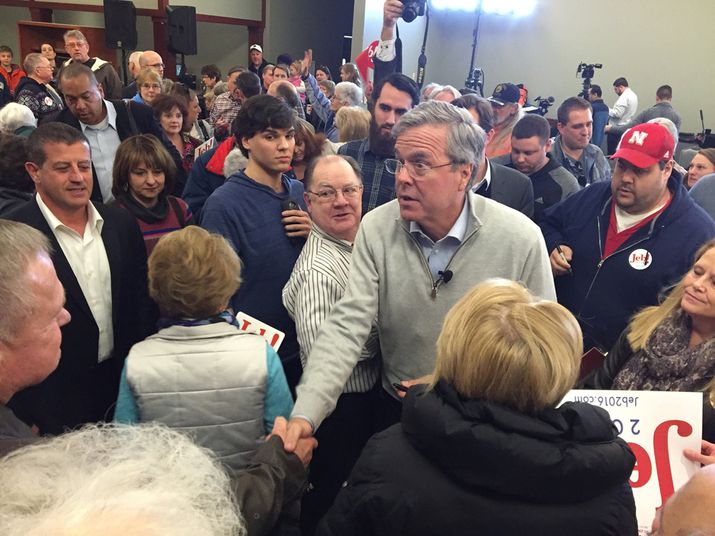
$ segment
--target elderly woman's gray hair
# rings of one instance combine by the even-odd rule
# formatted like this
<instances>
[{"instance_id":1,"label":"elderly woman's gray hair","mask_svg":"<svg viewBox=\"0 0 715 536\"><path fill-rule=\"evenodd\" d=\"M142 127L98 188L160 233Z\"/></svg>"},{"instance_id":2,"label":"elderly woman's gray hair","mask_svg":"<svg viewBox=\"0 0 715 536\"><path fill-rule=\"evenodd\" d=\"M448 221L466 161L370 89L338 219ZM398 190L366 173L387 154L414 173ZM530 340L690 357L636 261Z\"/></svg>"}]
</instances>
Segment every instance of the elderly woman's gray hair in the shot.
<instances>
[{"instance_id":1,"label":"elderly woman's gray hair","mask_svg":"<svg viewBox=\"0 0 715 536\"><path fill-rule=\"evenodd\" d=\"M474 122L468 111L445 102L431 100L421 103L416 107L406 113L393 128L392 134L396 139L408 129L426 126L443 127L447 128L446 153L453 164L474 164L472 179L484 159L485 139L484 130Z\"/></svg>"},{"instance_id":2,"label":"elderly woman's gray hair","mask_svg":"<svg viewBox=\"0 0 715 536\"><path fill-rule=\"evenodd\" d=\"M228 475L210 455L182 434L159 425L124 426L120 425L93 425L18 449L0 460L0 520L3 536L79 535L98 534L107 535L134 534L185 536L236 536L245 534L243 521L234 503Z\"/></svg>"},{"instance_id":3,"label":"elderly woman's gray hair","mask_svg":"<svg viewBox=\"0 0 715 536\"><path fill-rule=\"evenodd\" d=\"M357 85L352 82L346 81L339 83L335 86L334 97L347 106L357 106L362 103L363 95L362 89Z\"/></svg>"},{"instance_id":4,"label":"elderly woman's gray hair","mask_svg":"<svg viewBox=\"0 0 715 536\"><path fill-rule=\"evenodd\" d=\"M665 127L669 132L673 138L675 143L674 148L676 148L679 140L679 135L678 130L675 124L672 120L664 117L657 117L648 121L648 123L656 123L661 125Z\"/></svg>"},{"instance_id":5,"label":"elderly woman's gray hair","mask_svg":"<svg viewBox=\"0 0 715 536\"><path fill-rule=\"evenodd\" d=\"M16 103L9 103L0 110L0 132L10 133L14 133L19 129L23 127L37 127L37 120L32 112L27 106Z\"/></svg>"}]
</instances>

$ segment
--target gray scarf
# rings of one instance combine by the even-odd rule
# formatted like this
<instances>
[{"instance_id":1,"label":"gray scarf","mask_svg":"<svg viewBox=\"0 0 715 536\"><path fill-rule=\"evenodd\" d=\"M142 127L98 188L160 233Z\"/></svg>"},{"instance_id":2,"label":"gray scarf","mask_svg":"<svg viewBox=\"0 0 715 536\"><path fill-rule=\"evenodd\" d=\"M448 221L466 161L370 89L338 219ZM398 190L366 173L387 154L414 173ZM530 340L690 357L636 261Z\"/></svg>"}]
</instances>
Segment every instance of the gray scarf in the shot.
<instances>
[{"instance_id":1,"label":"gray scarf","mask_svg":"<svg viewBox=\"0 0 715 536\"><path fill-rule=\"evenodd\" d=\"M688 348L691 334L690 322L687 316L682 310L678 310L658 325L651 334L643 348L632 355L615 378L612 389L627 390L690 391L700 391L715 374L715 339L706 340L692 348Z\"/></svg>"}]
</instances>

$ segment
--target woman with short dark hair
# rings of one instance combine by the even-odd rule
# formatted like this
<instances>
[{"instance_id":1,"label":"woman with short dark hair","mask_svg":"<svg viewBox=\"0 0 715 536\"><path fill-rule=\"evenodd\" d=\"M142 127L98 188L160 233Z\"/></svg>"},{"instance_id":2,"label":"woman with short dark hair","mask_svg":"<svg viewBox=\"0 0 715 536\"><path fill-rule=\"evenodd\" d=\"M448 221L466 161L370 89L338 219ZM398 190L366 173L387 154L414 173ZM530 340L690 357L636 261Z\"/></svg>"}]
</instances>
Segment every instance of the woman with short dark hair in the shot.
<instances>
[{"instance_id":1,"label":"woman with short dark hair","mask_svg":"<svg viewBox=\"0 0 715 536\"><path fill-rule=\"evenodd\" d=\"M135 217L143 234L148 256L161 236L189 225L193 224L193 218L187 204L181 199L168 194L173 190L176 173L176 166L172 158L161 142L152 135L137 135L124 140L119 146L114 158L112 192L115 198L115 204L131 212Z\"/></svg>"}]
</instances>

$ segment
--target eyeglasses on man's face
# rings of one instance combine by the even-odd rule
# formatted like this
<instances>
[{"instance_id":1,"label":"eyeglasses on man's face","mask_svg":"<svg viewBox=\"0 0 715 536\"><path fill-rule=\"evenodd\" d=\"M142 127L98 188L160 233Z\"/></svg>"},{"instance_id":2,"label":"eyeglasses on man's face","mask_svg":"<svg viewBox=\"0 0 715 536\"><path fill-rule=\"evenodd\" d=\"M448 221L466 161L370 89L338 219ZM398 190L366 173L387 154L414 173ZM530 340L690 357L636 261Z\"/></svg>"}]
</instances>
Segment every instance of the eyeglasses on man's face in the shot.
<instances>
[{"instance_id":1,"label":"eyeglasses on man's face","mask_svg":"<svg viewBox=\"0 0 715 536\"><path fill-rule=\"evenodd\" d=\"M314 195L322 202L333 202L337 197L338 191L342 192L343 197L347 199L353 199L359 196L364 186L360 185L349 185L337 190L327 186L318 188L318 191L308 191L308 193Z\"/></svg>"},{"instance_id":2,"label":"eyeglasses on man's face","mask_svg":"<svg viewBox=\"0 0 715 536\"><path fill-rule=\"evenodd\" d=\"M413 177L424 177L432 170L448 166L453 164L453 162L449 162L439 165L431 166L421 161L406 161L395 159L386 159L384 163L385 167L388 172L396 175L404 168L406 168L409 175Z\"/></svg>"}]
</instances>

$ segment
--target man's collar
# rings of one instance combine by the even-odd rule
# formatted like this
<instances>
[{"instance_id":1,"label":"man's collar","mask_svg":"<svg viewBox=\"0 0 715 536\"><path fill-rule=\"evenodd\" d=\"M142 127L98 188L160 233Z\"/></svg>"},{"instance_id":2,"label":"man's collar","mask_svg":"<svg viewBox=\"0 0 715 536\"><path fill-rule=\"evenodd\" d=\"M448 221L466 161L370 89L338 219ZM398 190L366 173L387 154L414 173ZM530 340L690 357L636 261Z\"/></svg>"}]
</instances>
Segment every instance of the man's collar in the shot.
<instances>
[{"instance_id":1,"label":"man's collar","mask_svg":"<svg viewBox=\"0 0 715 536\"><path fill-rule=\"evenodd\" d=\"M314 222L312 222L312 231L318 236L323 239L334 243L343 248L347 248L348 250L352 250L353 243L346 240L341 239L334 236L325 231L321 228Z\"/></svg>"},{"instance_id":2,"label":"man's collar","mask_svg":"<svg viewBox=\"0 0 715 536\"><path fill-rule=\"evenodd\" d=\"M117 117L117 113L113 104L104 98L103 103L104 108L106 111L106 116L99 124L106 120L109 126L111 126L115 131L117 130L116 121ZM78 120L84 134L85 128L94 128L98 125L87 125Z\"/></svg>"},{"instance_id":3,"label":"man's collar","mask_svg":"<svg viewBox=\"0 0 715 536\"><path fill-rule=\"evenodd\" d=\"M35 198L40 210L51 229L55 232L58 228L71 229L71 228L60 220L43 201L39 192L35 194ZM104 221L102 217L90 200L87 205L88 225L97 229L101 233L103 227Z\"/></svg>"},{"instance_id":4,"label":"man's collar","mask_svg":"<svg viewBox=\"0 0 715 536\"><path fill-rule=\"evenodd\" d=\"M469 216L469 209L467 201L467 196L465 196L462 209L457 219L451 228L445 236L439 240L449 237L452 237L456 239L461 243L465 236L467 228ZM413 221L409 221L409 233L417 233L429 238L422 230L419 224Z\"/></svg>"},{"instance_id":5,"label":"man's collar","mask_svg":"<svg viewBox=\"0 0 715 536\"><path fill-rule=\"evenodd\" d=\"M472 185L471 190L475 193L484 183L488 189L491 181L491 167L492 165L488 158L487 159L485 155L486 169L485 174L481 181L477 183Z\"/></svg>"}]
</instances>

